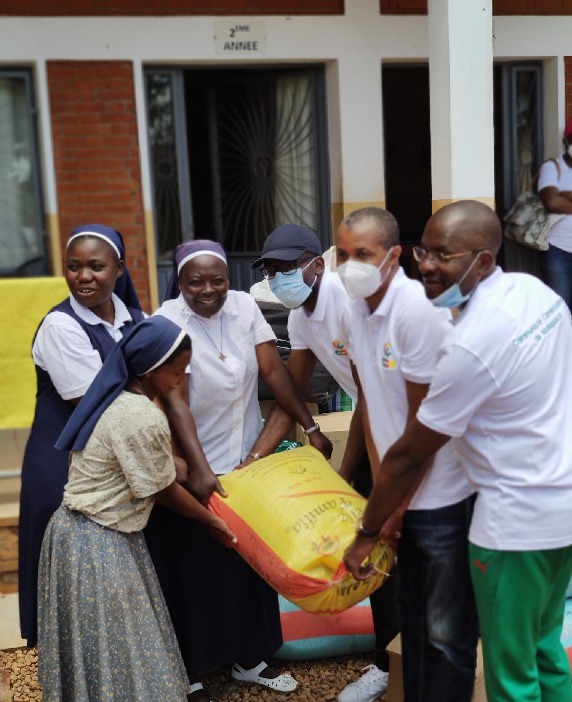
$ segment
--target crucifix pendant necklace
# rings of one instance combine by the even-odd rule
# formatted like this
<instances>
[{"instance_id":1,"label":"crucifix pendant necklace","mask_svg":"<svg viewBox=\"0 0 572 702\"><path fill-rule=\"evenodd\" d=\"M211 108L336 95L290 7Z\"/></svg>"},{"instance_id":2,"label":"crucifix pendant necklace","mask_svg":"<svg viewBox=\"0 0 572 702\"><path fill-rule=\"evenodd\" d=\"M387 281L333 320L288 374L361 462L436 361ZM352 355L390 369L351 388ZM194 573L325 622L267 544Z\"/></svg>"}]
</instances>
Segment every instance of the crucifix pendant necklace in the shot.
<instances>
[{"instance_id":1,"label":"crucifix pendant necklace","mask_svg":"<svg viewBox=\"0 0 572 702\"><path fill-rule=\"evenodd\" d=\"M219 353L218 358L223 361L225 361L226 357L223 353L223 324L222 313L220 319L220 350L217 346L213 339L200 319L196 318L199 324L210 341L214 347Z\"/></svg>"}]
</instances>

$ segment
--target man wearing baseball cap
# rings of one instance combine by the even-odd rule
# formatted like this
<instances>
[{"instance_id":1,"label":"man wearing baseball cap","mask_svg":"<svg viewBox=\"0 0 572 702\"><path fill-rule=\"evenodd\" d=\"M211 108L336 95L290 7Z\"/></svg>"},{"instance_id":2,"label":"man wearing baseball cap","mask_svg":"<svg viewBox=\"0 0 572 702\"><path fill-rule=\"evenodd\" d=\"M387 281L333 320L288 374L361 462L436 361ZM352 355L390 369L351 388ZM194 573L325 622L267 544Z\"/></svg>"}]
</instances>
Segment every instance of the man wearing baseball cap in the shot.
<instances>
[{"instance_id":1,"label":"man wearing baseball cap","mask_svg":"<svg viewBox=\"0 0 572 702\"><path fill-rule=\"evenodd\" d=\"M266 239L260 258L255 261L251 268L261 268L272 292L291 311L288 320L288 331L291 349L287 368L302 392L306 393L317 359L321 362L352 400L355 410L352 418L348 444L342 463L341 474L366 498L371 490L371 471L365 448L361 409L357 402L358 390L352 374L345 333L342 326L342 314L348 300L347 293L337 274L328 269L322 256L322 246L315 233L304 226L285 224L272 231ZM340 702L370 702L386 690L388 681L388 655L385 649L398 632L395 590L395 577L390 577L370 598L376 636L375 662L368 666L359 680L347 686L338 697ZM271 409L262 432L253 446L245 465L274 451L276 447L291 431L294 422L276 403Z\"/></svg>"}]
</instances>

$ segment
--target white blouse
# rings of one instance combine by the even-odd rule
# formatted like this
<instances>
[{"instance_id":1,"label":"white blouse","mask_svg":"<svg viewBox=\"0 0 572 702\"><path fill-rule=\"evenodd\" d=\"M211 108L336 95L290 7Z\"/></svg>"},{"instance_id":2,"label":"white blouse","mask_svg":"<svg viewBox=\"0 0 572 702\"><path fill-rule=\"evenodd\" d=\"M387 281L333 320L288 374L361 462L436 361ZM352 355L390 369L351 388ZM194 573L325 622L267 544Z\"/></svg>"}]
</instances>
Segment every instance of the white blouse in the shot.
<instances>
[{"instance_id":1,"label":"white blouse","mask_svg":"<svg viewBox=\"0 0 572 702\"><path fill-rule=\"evenodd\" d=\"M262 421L258 399L258 365L255 347L259 344L276 339L274 332L263 316L254 298L246 292L229 290L225 303L218 313L209 318L200 316L190 309L181 294L177 299L167 301L156 311L179 325L191 337L192 343L189 383L189 404L196 424L198 436L212 470L218 474L227 474L244 459L262 428Z\"/></svg>"},{"instance_id":2,"label":"white blouse","mask_svg":"<svg viewBox=\"0 0 572 702\"><path fill-rule=\"evenodd\" d=\"M65 401L83 396L101 367L102 363L100 354L93 347L88 337L78 322L66 312L55 311L48 313L40 326L33 345L32 354L34 363L49 373L51 379L58 393ZM92 325L102 324L109 335L117 343L122 337L122 328L125 323L132 321L131 315L120 298L112 293L112 299L115 311L115 319L113 324L104 321L88 308L81 305L70 294L70 303L74 312L86 323Z\"/></svg>"}]
</instances>

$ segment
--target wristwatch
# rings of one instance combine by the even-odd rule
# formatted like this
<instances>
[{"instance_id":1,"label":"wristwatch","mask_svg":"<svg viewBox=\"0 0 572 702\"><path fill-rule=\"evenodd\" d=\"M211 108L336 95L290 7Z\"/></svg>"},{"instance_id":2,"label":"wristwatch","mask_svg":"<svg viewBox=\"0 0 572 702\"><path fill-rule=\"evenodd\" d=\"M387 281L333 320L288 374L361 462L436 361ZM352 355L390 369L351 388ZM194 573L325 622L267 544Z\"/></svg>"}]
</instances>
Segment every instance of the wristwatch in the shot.
<instances>
[{"instance_id":1,"label":"wristwatch","mask_svg":"<svg viewBox=\"0 0 572 702\"><path fill-rule=\"evenodd\" d=\"M364 527L362 520L360 520L356 533L359 536L370 539L376 539L379 535L380 529L375 530L371 530Z\"/></svg>"},{"instance_id":2,"label":"wristwatch","mask_svg":"<svg viewBox=\"0 0 572 702\"><path fill-rule=\"evenodd\" d=\"M320 427L318 423L315 423L315 424L308 428L303 430L304 435L308 435L317 431L320 431Z\"/></svg>"}]
</instances>

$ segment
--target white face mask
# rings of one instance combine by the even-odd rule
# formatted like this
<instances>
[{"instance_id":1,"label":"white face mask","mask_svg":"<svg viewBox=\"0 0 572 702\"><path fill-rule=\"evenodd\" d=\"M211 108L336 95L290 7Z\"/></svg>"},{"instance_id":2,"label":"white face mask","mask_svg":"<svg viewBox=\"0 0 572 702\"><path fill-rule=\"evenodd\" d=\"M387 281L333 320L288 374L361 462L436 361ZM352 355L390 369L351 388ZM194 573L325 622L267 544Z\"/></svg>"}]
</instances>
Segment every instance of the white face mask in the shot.
<instances>
[{"instance_id":1,"label":"white face mask","mask_svg":"<svg viewBox=\"0 0 572 702\"><path fill-rule=\"evenodd\" d=\"M389 269L382 274L380 270L387 261L391 253L390 249L379 266L352 260L345 262L337 267L337 272L348 294L351 299L367 298L375 294L383 284L389 273Z\"/></svg>"}]
</instances>

